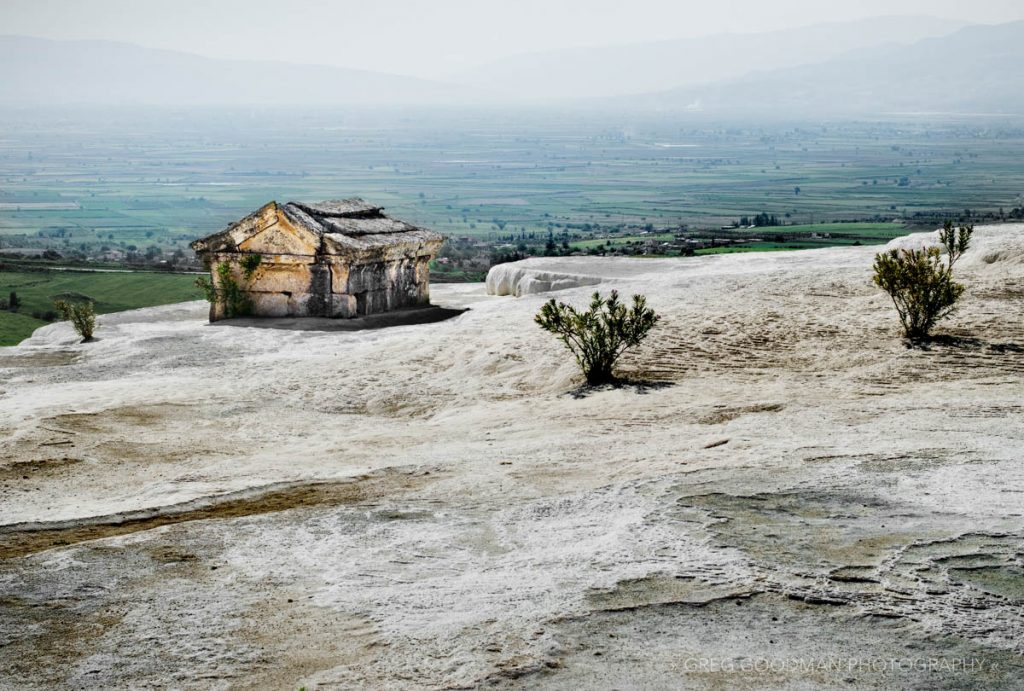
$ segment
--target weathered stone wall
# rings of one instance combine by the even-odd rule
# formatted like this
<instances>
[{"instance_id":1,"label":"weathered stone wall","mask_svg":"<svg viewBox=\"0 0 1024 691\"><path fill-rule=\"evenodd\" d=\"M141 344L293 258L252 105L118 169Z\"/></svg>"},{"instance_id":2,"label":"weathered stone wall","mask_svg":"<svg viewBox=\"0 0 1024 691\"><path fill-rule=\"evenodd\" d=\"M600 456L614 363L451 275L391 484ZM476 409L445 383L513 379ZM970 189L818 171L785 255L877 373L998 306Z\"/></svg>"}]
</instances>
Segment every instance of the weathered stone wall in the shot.
<instances>
[{"instance_id":1,"label":"weathered stone wall","mask_svg":"<svg viewBox=\"0 0 1024 691\"><path fill-rule=\"evenodd\" d=\"M215 288L222 290L215 267L220 263L227 263L231 268L231 275L252 302L252 315L270 317L323 317L346 318L429 304L429 257L417 257L353 266L349 266L342 258L286 255L262 255L261 264L249 279L245 278L240 262L244 254L217 254L212 271ZM224 306L215 302L210 308L210 321L226 318Z\"/></svg>"},{"instance_id":2,"label":"weathered stone wall","mask_svg":"<svg viewBox=\"0 0 1024 691\"><path fill-rule=\"evenodd\" d=\"M415 257L385 262L351 267L346 293L355 296L357 313L362 315L429 304L429 257Z\"/></svg>"}]
</instances>

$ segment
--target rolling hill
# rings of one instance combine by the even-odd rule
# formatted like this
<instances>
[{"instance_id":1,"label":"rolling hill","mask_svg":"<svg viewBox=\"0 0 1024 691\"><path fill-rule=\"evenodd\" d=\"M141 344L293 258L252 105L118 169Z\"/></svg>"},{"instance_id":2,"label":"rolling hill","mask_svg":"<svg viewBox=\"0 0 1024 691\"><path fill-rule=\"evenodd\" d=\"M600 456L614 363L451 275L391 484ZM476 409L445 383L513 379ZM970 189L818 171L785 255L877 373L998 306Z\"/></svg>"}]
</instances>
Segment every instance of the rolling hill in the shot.
<instances>
[{"instance_id":1,"label":"rolling hill","mask_svg":"<svg viewBox=\"0 0 1024 691\"><path fill-rule=\"evenodd\" d=\"M124 105L171 105L176 106L258 104L339 105L396 105L439 104L467 97L467 88L403 76L318 65L304 65L279 62L213 59L182 52L146 48L126 43L103 41L60 41L20 36L0 36L0 62L4 67L4 77L0 82L0 106Z\"/></svg>"},{"instance_id":2,"label":"rolling hill","mask_svg":"<svg viewBox=\"0 0 1024 691\"><path fill-rule=\"evenodd\" d=\"M1024 21L1005 24L966 27L947 37L926 39L909 46L895 46L860 51L817 64L779 70L755 72L738 79L705 86L681 88L630 99L629 107L649 109L686 109L692 111L746 115L768 115L865 116L898 113L993 114L1024 114L1024 93L1021 89L1020 67L1024 64Z\"/></svg>"},{"instance_id":3,"label":"rolling hill","mask_svg":"<svg viewBox=\"0 0 1024 691\"><path fill-rule=\"evenodd\" d=\"M732 34L627 45L575 48L524 54L502 59L451 77L452 81L522 99L581 98L634 94L716 82L740 77L754 70L779 69L820 62L857 50L887 45L906 45L928 37L946 35L964 26L964 22L920 16L874 17L854 22L829 23L757 34Z\"/></svg>"}]
</instances>

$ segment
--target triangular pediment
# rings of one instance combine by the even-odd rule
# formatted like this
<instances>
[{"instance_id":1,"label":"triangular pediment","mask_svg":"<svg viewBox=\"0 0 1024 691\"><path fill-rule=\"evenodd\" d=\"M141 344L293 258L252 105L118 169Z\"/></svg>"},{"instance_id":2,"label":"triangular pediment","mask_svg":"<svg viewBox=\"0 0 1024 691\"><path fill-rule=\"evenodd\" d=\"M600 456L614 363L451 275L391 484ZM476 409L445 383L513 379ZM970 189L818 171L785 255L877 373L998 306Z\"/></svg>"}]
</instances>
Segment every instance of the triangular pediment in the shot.
<instances>
[{"instance_id":1,"label":"triangular pediment","mask_svg":"<svg viewBox=\"0 0 1024 691\"><path fill-rule=\"evenodd\" d=\"M273 254L314 255L318 251L320 243L319 235L291 221L279 208L275 208L273 213L261 217L260 222L252 228L245 239L237 243L240 251L253 253Z\"/></svg>"}]
</instances>

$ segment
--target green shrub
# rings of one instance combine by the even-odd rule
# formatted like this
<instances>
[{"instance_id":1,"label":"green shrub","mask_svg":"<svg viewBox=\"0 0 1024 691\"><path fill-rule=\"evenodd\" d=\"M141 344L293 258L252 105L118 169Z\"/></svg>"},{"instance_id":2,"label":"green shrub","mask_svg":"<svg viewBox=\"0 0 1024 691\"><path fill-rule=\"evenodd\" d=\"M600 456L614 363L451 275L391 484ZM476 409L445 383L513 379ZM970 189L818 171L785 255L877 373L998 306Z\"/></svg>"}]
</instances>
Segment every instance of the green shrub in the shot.
<instances>
[{"instance_id":1,"label":"green shrub","mask_svg":"<svg viewBox=\"0 0 1024 691\"><path fill-rule=\"evenodd\" d=\"M250 280L262 262L262 256L258 254L248 254L243 257L240 262L245 280Z\"/></svg>"},{"instance_id":2,"label":"green shrub","mask_svg":"<svg viewBox=\"0 0 1024 691\"><path fill-rule=\"evenodd\" d=\"M218 279L215 283L204 276L196 279L196 285L202 290L208 302L220 304L224 310L224 316L228 318L249 315L252 310L252 301L232 275L231 265L226 262L220 262L215 269ZM246 255L241 261L245 280L249 280L261 263L261 255Z\"/></svg>"},{"instance_id":3,"label":"green shrub","mask_svg":"<svg viewBox=\"0 0 1024 691\"><path fill-rule=\"evenodd\" d=\"M87 342L92 340L95 327L95 313L92 301L65 300L59 299L54 301L54 307L64 320L70 321L74 329L82 338L82 342Z\"/></svg>"},{"instance_id":4,"label":"green shrub","mask_svg":"<svg viewBox=\"0 0 1024 691\"><path fill-rule=\"evenodd\" d=\"M536 323L544 329L558 336L573 354L589 385L615 382L613 368L617 360L626 350L641 343L660 318L654 311L646 306L646 297L634 294L631 310L620 302L618 292L613 290L608 298L603 298L597 291L593 294L589 309L581 313L571 306L552 299L544 305L535 317Z\"/></svg>"},{"instance_id":5,"label":"green shrub","mask_svg":"<svg viewBox=\"0 0 1024 691\"><path fill-rule=\"evenodd\" d=\"M941 249L936 247L914 250L892 250L875 256L873 282L889 294L896 308L906 337L912 339L927 339L935 324L955 311L957 303L964 291L964 286L953 281L953 266L969 247L974 226L961 226L954 230L952 222L947 221L939 236L942 246L946 251L945 260Z\"/></svg>"}]
</instances>

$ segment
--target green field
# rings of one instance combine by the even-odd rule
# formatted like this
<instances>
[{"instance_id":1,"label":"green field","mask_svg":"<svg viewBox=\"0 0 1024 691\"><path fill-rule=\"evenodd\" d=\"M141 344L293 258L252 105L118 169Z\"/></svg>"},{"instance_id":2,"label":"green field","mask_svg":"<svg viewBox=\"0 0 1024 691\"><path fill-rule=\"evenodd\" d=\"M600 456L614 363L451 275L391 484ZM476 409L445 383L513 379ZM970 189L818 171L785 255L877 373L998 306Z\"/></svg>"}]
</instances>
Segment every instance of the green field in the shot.
<instances>
[{"instance_id":1,"label":"green field","mask_svg":"<svg viewBox=\"0 0 1024 691\"><path fill-rule=\"evenodd\" d=\"M53 300L58 295L72 293L93 298L98 314L199 299L203 296L194 284L195 275L136 272L103 273L71 271L0 271L0 297L6 298L12 291L16 292L22 304L18 312L0 311L0 346L15 345L48 321L32 317L33 313L40 315L53 310Z\"/></svg>"},{"instance_id":2,"label":"green field","mask_svg":"<svg viewBox=\"0 0 1024 691\"><path fill-rule=\"evenodd\" d=\"M786 226L742 229L743 233L754 236L761 236L782 233L789 235L828 235L835 239L847 238L860 240L873 239L886 241L907 233L906 224L894 222L885 223L845 222L837 222Z\"/></svg>"},{"instance_id":3,"label":"green field","mask_svg":"<svg viewBox=\"0 0 1024 691\"><path fill-rule=\"evenodd\" d=\"M715 254L719 253L805 249L861 244L882 244L909 231L904 223L882 222L877 223L857 222L835 222L814 224L722 229L711 231L679 231L678 236L731 241L741 241L747 244L740 246L707 247L697 250L697 254ZM641 235L612 235L595 239L569 242L571 250L590 250L597 249L611 251L644 245L651 241L659 243L672 242L678 234L652 232Z\"/></svg>"},{"instance_id":4,"label":"green field","mask_svg":"<svg viewBox=\"0 0 1024 691\"><path fill-rule=\"evenodd\" d=\"M757 213L775 214L783 224L824 228L834 221L906 222L927 225L944 216L993 217L1024 205L1024 127L1012 120L927 121L918 117L871 123L718 123L683 116L547 115L516 113L419 113L297 112L267 110L241 113L211 111L187 116L155 112L77 118L0 113L4 142L0 157L0 249L53 249L67 256L100 251L186 253L189 240L210 234L271 199L282 201L362 196L387 207L389 213L455 237L474 237L493 243L543 242L549 236L581 243L613 233L634 235L651 226L657 233L720 228Z\"/></svg>"},{"instance_id":5,"label":"green field","mask_svg":"<svg viewBox=\"0 0 1024 691\"><path fill-rule=\"evenodd\" d=\"M638 235L616 236L605 239L586 240L570 243L570 246L574 249L587 249L598 248L604 246L614 248L629 244L641 243L649 240L662 241L671 241L675 236L671 234L659 233L644 235Z\"/></svg>"},{"instance_id":6,"label":"green field","mask_svg":"<svg viewBox=\"0 0 1024 691\"><path fill-rule=\"evenodd\" d=\"M696 255L725 254L759 252L789 251L801 249L813 249L813 247L800 246L796 243L792 244L768 243L752 243L747 245L739 246L720 247L699 249L695 251Z\"/></svg>"}]
</instances>

